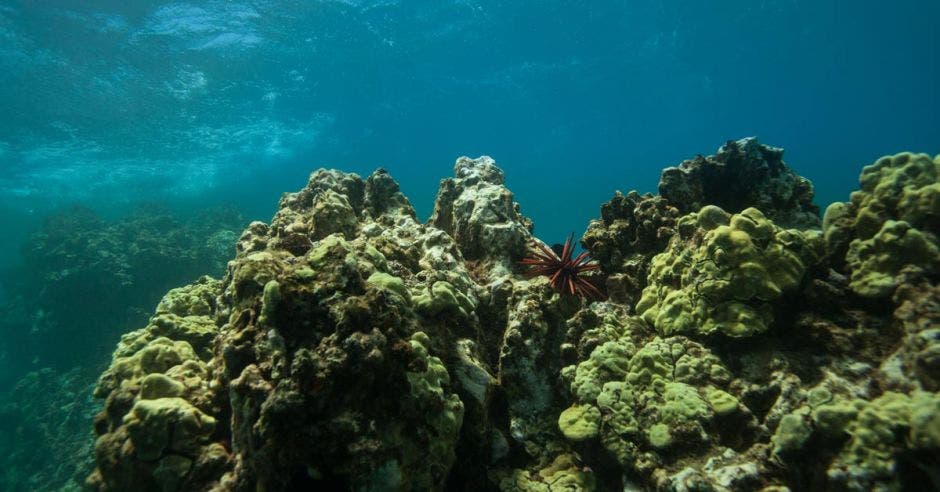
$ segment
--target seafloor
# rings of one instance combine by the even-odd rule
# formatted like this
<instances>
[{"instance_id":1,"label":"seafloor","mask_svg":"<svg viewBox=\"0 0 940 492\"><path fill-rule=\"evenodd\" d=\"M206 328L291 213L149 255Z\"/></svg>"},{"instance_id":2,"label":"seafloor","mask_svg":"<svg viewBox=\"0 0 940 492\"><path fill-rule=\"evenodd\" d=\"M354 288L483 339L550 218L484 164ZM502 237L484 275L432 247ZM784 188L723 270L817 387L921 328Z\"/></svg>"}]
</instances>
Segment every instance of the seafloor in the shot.
<instances>
[{"instance_id":1,"label":"seafloor","mask_svg":"<svg viewBox=\"0 0 940 492\"><path fill-rule=\"evenodd\" d=\"M453 178L442 180L431 219L422 224L395 181L381 168L367 178L332 170L317 170L300 192L285 194L271 223L254 222L243 232L222 280L207 277L168 292L145 327L124 335L94 393L105 402L94 423L96 467L86 483L99 491L478 490L528 491L621 490L921 490L940 487L940 159L906 153L885 157L862 169L859 188L847 202L829 205L820 221L811 183L785 166L781 151L746 138L663 171L658 195L616 194L579 241L601 268L581 275L605 290L605 301L557 292L546 275L528 278L520 260L534 253L533 225L504 184L503 174L489 157L457 159Z\"/></svg>"}]
</instances>

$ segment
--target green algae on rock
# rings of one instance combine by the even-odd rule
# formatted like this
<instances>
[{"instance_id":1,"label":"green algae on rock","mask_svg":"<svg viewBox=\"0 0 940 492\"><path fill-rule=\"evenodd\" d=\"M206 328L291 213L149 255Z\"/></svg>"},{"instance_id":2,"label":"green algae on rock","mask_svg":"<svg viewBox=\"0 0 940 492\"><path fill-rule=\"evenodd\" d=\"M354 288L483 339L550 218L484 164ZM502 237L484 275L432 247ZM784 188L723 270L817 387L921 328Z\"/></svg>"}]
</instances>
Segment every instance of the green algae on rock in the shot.
<instances>
[{"instance_id":1,"label":"green algae on rock","mask_svg":"<svg viewBox=\"0 0 940 492\"><path fill-rule=\"evenodd\" d=\"M718 333L734 337L750 336L766 331L773 320L772 303L786 293L795 291L808 268L822 257L822 240L816 232L780 229L756 209L750 208L731 216L716 206L707 206L680 219L678 225L679 234L674 237L667 251L654 257L650 269L649 283L636 306L637 312L663 335L680 334L707 335Z\"/></svg>"},{"instance_id":2,"label":"green algae on rock","mask_svg":"<svg viewBox=\"0 0 940 492\"><path fill-rule=\"evenodd\" d=\"M898 284L898 279L903 268L916 268L928 275L940 275L940 162L940 155L932 159L926 154L901 153L893 156L886 156L863 169L860 177L861 189L851 194L849 202L832 204L827 208L823 225L828 248L837 264L842 264L849 275L851 289L859 295L873 298L890 296Z\"/></svg>"},{"instance_id":3,"label":"green algae on rock","mask_svg":"<svg viewBox=\"0 0 940 492\"><path fill-rule=\"evenodd\" d=\"M206 278L168 293L145 328L124 336L96 391L107 403L96 421L98 466L88 482L97 491L125 490L132 483L141 490L292 490L308 488L368 490L703 490L898 489L929 481L937 459L940 290L931 264L934 244L933 185L919 178L891 214L859 234L856 204L831 207L823 232L815 229L810 186L783 165L774 149L743 140L669 179L674 204L662 196L619 195L585 236L584 244L599 252L605 271L624 292L603 302L558 296L544 279L525 280L516 265L531 238L532 222L521 214L492 159L458 159L454 178L442 181L431 222L422 224L390 175L380 169L366 179L337 171L317 170L302 191L285 195L271 224L252 222L237 242L237 253L222 281ZM722 211L703 177L729 172L734 176L777 176L782 189L762 188ZM901 158L866 173L904 182L894 167L925 173L922 159ZM889 285L872 304L860 285Z\"/></svg>"},{"instance_id":4,"label":"green algae on rock","mask_svg":"<svg viewBox=\"0 0 940 492\"><path fill-rule=\"evenodd\" d=\"M650 473L654 468L664 466L674 451L661 454L660 451L673 447L697 448L717 438L719 432L714 422L717 415L727 415L738 410L735 398L722 390L730 380L730 373L715 356L702 346L683 337L655 338L639 348L624 339L609 341L595 348L588 359L575 366L566 367L562 374L569 382L577 403L565 410L559 418L559 426L567 438L576 441L598 437L600 442L626 469L643 474Z\"/></svg>"}]
</instances>

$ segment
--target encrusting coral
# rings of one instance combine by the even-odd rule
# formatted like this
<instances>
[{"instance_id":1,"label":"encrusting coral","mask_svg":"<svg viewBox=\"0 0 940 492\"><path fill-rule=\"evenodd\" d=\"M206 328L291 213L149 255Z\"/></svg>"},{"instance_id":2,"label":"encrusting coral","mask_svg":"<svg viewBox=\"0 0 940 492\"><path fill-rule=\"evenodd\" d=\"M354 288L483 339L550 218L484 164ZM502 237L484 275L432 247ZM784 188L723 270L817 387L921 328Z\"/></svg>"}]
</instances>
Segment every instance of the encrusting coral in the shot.
<instances>
[{"instance_id":1,"label":"encrusting coral","mask_svg":"<svg viewBox=\"0 0 940 492\"><path fill-rule=\"evenodd\" d=\"M903 268L916 268L933 277L940 276L940 156L932 159L926 154L901 153L893 156L887 156L864 168L860 177L861 189L852 194L849 202L832 204L826 210L823 226L829 249L850 277L850 288L863 297L889 297L897 286Z\"/></svg>"},{"instance_id":2,"label":"encrusting coral","mask_svg":"<svg viewBox=\"0 0 940 492\"><path fill-rule=\"evenodd\" d=\"M747 138L663 172L661 195L617 194L581 241L607 277L608 300L559 294L546 276L527 279L522 264L533 230L491 158L457 159L454 178L443 179L430 222L422 224L392 178L380 169L366 179L337 171L317 170L301 191L284 195L272 223L252 222L237 242L237 252L222 280L205 279L168 293L146 327L123 337L95 392L107 401L96 422L96 469L87 482L95 490L440 490L556 491L561 490L894 490L935 483L940 447L940 346L935 207L936 159L910 155L887 158L863 172L862 187L849 204L830 206L823 231L818 230L810 183L782 164L781 151ZM715 186L716 180L759 183L752 191L731 197Z\"/></svg>"},{"instance_id":3,"label":"encrusting coral","mask_svg":"<svg viewBox=\"0 0 940 492\"><path fill-rule=\"evenodd\" d=\"M679 333L703 335L718 333L736 337L747 336L766 331L773 320L773 302L799 286L808 268L820 260L823 255L821 236L818 232L780 229L755 208L748 208L738 214L730 215L718 207L709 205L697 212L685 216L678 221L676 234L667 250L652 259L647 286L635 310L665 336Z\"/></svg>"}]
</instances>

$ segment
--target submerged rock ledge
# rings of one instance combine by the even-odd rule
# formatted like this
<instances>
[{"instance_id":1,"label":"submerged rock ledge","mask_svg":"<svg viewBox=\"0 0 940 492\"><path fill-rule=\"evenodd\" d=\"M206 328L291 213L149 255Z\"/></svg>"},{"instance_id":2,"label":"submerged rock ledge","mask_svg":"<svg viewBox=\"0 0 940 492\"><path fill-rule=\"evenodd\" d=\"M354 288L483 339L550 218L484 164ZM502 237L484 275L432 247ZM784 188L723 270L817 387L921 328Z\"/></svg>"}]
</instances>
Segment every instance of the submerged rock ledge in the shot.
<instances>
[{"instance_id":1,"label":"submerged rock ledge","mask_svg":"<svg viewBox=\"0 0 940 492\"><path fill-rule=\"evenodd\" d=\"M663 172L659 195L616 194L580 240L601 266L609 299L600 303L558 294L544 277L526 280L517 262L527 254L533 230L491 158L458 158L453 177L442 181L431 220L422 224L395 181L381 168L366 179L334 170L317 170L300 192L285 194L271 223L253 222L242 234L223 280L206 278L167 293L147 326L123 337L95 392L106 402L95 423L97 468L87 483L99 491L476 490L860 490L937 486L940 450L940 157L906 153L882 158L862 171L860 188L847 203L830 204L820 225L811 183L785 166L781 151L745 138Z\"/></svg>"}]
</instances>

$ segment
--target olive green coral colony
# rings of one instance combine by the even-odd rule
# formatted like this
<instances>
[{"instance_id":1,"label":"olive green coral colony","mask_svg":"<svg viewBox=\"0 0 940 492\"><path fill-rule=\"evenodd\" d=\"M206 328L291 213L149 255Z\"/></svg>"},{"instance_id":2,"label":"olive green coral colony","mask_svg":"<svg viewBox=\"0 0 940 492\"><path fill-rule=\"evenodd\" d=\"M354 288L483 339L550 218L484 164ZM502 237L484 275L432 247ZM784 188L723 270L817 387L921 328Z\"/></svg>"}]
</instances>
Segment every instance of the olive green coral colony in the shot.
<instances>
[{"instance_id":1,"label":"olive green coral colony","mask_svg":"<svg viewBox=\"0 0 940 492\"><path fill-rule=\"evenodd\" d=\"M167 293L146 327L123 336L95 391L106 403L95 421L97 466L87 483L99 491L476 490L531 491L620 490L888 490L940 488L940 157L905 153L880 159L862 170L861 187L847 202L829 205L820 223L811 184L784 165L781 151L749 139L729 142L713 156L701 156L663 171L658 195L616 194L580 240L602 271L607 301L559 294L546 277L527 278L520 263L536 238L492 158L457 159L454 178L443 179L431 219L422 224L392 178L381 168L364 180L354 174L318 169L300 192L285 194L271 223L254 222L243 232L223 280L205 278Z\"/></svg>"}]
</instances>

